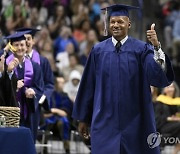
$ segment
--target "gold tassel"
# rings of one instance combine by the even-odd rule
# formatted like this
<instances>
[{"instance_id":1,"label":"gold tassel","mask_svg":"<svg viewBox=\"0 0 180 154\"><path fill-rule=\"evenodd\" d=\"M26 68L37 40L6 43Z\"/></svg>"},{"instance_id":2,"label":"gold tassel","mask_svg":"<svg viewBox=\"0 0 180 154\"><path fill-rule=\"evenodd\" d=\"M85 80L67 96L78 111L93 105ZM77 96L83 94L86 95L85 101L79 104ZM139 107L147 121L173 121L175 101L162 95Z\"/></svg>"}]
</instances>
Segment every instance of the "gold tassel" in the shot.
<instances>
[{"instance_id":1,"label":"gold tassel","mask_svg":"<svg viewBox=\"0 0 180 154\"><path fill-rule=\"evenodd\" d=\"M15 47L12 46L10 42L9 41L8 45L11 52L13 53L17 51Z\"/></svg>"},{"instance_id":2,"label":"gold tassel","mask_svg":"<svg viewBox=\"0 0 180 154\"><path fill-rule=\"evenodd\" d=\"M104 36L107 36L108 35L107 24L108 12L106 7L104 18Z\"/></svg>"}]
</instances>

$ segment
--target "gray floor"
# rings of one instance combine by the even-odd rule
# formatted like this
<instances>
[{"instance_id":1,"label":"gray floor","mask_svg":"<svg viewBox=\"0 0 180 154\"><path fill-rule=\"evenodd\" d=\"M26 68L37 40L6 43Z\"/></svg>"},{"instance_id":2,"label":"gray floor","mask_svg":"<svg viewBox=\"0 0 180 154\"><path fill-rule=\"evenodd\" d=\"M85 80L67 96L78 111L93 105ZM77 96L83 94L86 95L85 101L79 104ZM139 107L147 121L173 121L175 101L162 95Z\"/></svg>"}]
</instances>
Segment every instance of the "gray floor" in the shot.
<instances>
[{"instance_id":1,"label":"gray floor","mask_svg":"<svg viewBox=\"0 0 180 154\"><path fill-rule=\"evenodd\" d=\"M90 151L88 147L82 142L77 142L71 141L70 144L70 153L73 154L90 154ZM47 146L48 148L48 154L65 154L64 148L63 146L63 142L59 141L48 141L48 144L43 146ZM43 147L41 144L37 143L36 142L36 147L37 153L39 153L43 154L43 152L41 152L41 151Z\"/></svg>"},{"instance_id":2,"label":"gray floor","mask_svg":"<svg viewBox=\"0 0 180 154\"><path fill-rule=\"evenodd\" d=\"M162 154L173 154L174 148L174 146L165 146L161 153ZM178 153L179 154L180 154L180 152Z\"/></svg>"},{"instance_id":3,"label":"gray floor","mask_svg":"<svg viewBox=\"0 0 180 154\"><path fill-rule=\"evenodd\" d=\"M84 143L79 141L77 142L71 141L70 144L70 153L73 154L90 154L90 150L89 149ZM47 146L48 148L48 154L65 154L64 148L63 147L63 143L60 141L48 141L48 144L44 146ZM174 146L165 146L163 150L162 149L161 154L173 154ZM44 154L41 151L43 147L42 146L41 144L37 143L36 145L37 153L39 153ZM180 154L180 152L178 153Z\"/></svg>"}]
</instances>

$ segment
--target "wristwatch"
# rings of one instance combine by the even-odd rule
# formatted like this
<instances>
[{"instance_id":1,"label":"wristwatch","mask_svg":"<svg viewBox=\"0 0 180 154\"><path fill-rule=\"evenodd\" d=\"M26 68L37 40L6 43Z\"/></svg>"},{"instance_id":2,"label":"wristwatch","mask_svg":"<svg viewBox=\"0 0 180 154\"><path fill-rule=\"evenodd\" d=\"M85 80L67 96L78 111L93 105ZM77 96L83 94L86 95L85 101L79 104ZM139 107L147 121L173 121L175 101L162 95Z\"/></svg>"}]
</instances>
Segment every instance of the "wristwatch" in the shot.
<instances>
[{"instance_id":1,"label":"wristwatch","mask_svg":"<svg viewBox=\"0 0 180 154\"><path fill-rule=\"evenodd\" d=\"M158 46L154 46L154 50L158 51L161 47L161 44L160 41Z\"/></svg>"}]
</instances>

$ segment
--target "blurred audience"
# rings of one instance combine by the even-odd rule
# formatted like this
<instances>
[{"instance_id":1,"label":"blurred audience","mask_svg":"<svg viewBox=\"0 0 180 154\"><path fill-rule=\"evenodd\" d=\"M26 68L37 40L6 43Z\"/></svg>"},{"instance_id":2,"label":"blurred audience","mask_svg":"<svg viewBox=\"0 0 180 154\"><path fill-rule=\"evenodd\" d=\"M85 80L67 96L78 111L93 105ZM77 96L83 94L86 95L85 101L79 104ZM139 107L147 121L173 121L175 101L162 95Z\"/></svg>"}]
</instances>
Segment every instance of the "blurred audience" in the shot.
<instances>
[{"instance_id":1,"label":"blurred audience","mask_svg":"<svg viewBox=\"0 0 180 154\"><path fill-rule=\"evenodd\" d=\"M55 8L55 14L50 17L48 21L48 28L50 32L50 34L52 38L53 39L54 39L58 36L59 30L60 28L61 30L62 26L69 26L71 24L70 21L69 17L65 15L64 7L60 5L57 5Z\"/></svg>"},{"instance_id":2,"label":"blurred audience","mask_svg":"<svg viewBox=\"0 0 180 154\"><path fill-rule=\"evenodd\" d=\"M75 53L71 53L73 54L69 54L69 66L64 67L61 71L65 78L65 81L68 81L70 76L70 73L74 70L76 70L82 75L84 68L79 62L79 58L77 54Z\"/></svg>"},{"instance_id":3,"label":"blurred audience","mask_svg":"<svg viewBox=\"0 0 180 154\"><path fill-rule=\"evenodd\" d=\"M77 50L78 46L77 42L73 36L72 37L72 32L70 28L71 27L65 26L63 26L60 30L59 34L61 34L55 39L54 43L55 57L56 57L58 53L64 52L66 49L67 44L71 42L74 46L75 51Z\"/></svg>"},{"instance_id":4,"label":"blurred audience","mask_svg":"<svg viewBox=\"0 0 180 154\"><path fill-rule=\"evenodd\" d=\"M96 30L90 29L87 34L87 39L83 41L80 45L80 49L79 53L80 57L80 62L84 67L86 63L86 61L91 50L93 46L99 42L95 31Z\"/></svg>"},{"instance_id":5,"label":"blurred audience","mask_svg":"<svg viewBox=\"0 0 180 154\"><path fill-rule=\"evenodd\" d=\"M64 68L69 66L69 55L75 52L74 45L70 42L66 45L66 49L65 52L61 52L57 54L56 59L56 65L59 71L60 72L62 72L60 71L64 69Z\"/></svg>"},{"instance_id":6,"label":"blurred audience","mask_svg":"<svg viewBox=\"0 0 180 154\"><path fill-rule=\"evenodd\" d=\"M174 21L173 29L173 33L172 31L173 37L173 42L172 46L173 44L172 50L173 48L173 54L172 52L174 64L180 64L180 10L179 8L179 13L178 18L177 16L175 23Z\"/></svg>"},{"instance_id":7,"label":"blurred audience","mask_svg":"<svg viewBox=\"0 0 180 154\"><path fill-rule=\"evenodd\" d=\"M154 105L155 111L155 118L157 127L157 131L164 135L167 135L171 137L180 137L180 118L179 113L180 113L179 109L180 101L175 101L178 97L178 100L180 100L179 97L180 97L179 88L178 86L174 81L170 86L166 87L162 90L162 94L157 97L156 102ZM175 149L174 154L177 154L180 149L180 144L175 145Z\"/></svg>"}]
</instances>

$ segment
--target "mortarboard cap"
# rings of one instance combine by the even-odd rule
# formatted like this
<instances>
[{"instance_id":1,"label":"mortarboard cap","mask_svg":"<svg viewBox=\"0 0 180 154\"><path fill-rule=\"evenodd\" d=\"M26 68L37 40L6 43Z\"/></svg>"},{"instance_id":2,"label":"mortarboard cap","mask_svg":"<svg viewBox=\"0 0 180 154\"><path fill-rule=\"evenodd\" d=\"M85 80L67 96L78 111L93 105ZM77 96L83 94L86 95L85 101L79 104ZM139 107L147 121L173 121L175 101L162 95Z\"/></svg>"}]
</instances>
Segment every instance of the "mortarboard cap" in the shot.
<instances>
[{"instance_id":1,"label":"mortarboard cap","mask_svg":"<svg viewBox=\"0 0 180 154\"><path fill-rule=\"evenodd\" d=\"M25 31L23 32L16 32L12 34L5 37L3 38L6 39L10 42L8 44L10 49L13 53L16 52L16 49L10 44L17 41L26 40L25 36L23 35L26 34L30 31Z\"/></svg>"},{"instance_id":2,"label":"mortarboard cap","mask_svg":"<svg viewBox=\"0 0 180 154\"><path fill-rule=\"evenodd\" d=\"M5 39L8 39L11 43L17 41L25 40L26 39L24 35L25 34L29 33L29 31L25 31L21 32L16 32L12 34L5 37Z\"/></svg>"},{"instance_id":3,"label":"mortarboard cap","mask_svg":"<svg viewBox=\"0 0 180 154\"><path fill-rule=\"evenodd\" d=\"M112 5L105 8L100 9L103 10L107 10L109 14L109 16L125 16L129 17L129 10L136 9L141 9L139 7L126 5L120 4L114 4L116 5Z\"/></svg>"},{"instance_id":4,"label":"mortarboard cap","mask_svg":"<svg viewBox=\"0 0 180 154\"><path fill-rule=\"evenodd\" d=\"M29 31L29 32L25 34L31 34L33 37L35 35L37 31L41 31L39 29L31 28L24 28L26 27L22 28L16 29L17 32Z\"/></svg>"},{"instance_id":5,"label":"mortarboard cap","mask_svg":"<svg viewBox=\"0 0 180 154\"><path fill-rule=\"evenodd\" d=\"M139 7L126 5L122 4L114 4L116 5L112 5L105 8L100 9L103 10L105 10L104 25L105 25L104 34L106 36L108 35L107 28L107 19L109 14L110 18L112 16L125 16L129 17L129 10L136 9L140 9Z\"/></svg>"}]
</instances>

